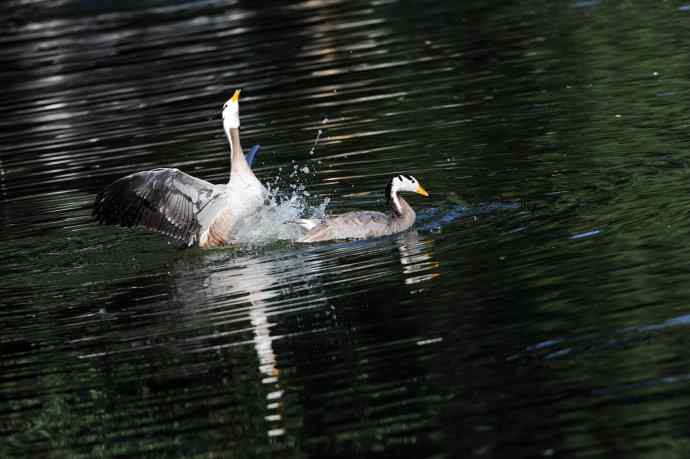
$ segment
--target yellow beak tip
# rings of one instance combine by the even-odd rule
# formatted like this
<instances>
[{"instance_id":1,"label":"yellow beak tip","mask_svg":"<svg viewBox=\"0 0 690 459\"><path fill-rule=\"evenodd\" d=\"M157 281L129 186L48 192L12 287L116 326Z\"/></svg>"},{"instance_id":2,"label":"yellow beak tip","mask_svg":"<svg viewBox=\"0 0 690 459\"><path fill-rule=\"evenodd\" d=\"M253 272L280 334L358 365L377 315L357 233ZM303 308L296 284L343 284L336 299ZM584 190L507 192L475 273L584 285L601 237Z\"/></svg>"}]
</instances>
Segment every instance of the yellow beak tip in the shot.
<instances>
[{"instance_id":1,"label":"yellow beak tip","mask_svg":"<svg viewBox=\"0 0 690 459\"><path fill-rule=\"evenodd\" d=\"M239 99L240 93L241 90L238 89L237 91L236 89L233 95L230 100L231 102L236 103L237 103Z\"/></svg>"},{"instance_id":2,"label":"yellow beak tip","mask_svg":"<svg viewBox=\"0 0 690 459\"><path fill-rule=\"evenodd\" d=\"M429 197L429 193L423 188L424 187L418 186L416 192L417 193L422 195L426 197Z\"/></svg>"}]
</instances>

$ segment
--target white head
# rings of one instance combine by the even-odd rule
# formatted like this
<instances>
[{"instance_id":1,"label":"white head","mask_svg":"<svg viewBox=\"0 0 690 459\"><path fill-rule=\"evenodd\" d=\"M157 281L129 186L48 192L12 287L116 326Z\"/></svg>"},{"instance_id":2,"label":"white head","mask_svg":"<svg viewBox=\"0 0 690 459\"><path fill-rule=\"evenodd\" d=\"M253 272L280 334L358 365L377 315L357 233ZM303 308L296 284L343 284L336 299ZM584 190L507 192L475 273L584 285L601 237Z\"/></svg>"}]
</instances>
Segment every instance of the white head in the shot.
<instances>
[{"instance_id":1,"label":"white head","mask_svg":"<svg viewBox=\"0 0 690 459\"><path fill-rule=\"evenodd\" d=\"M393 210L399 214L402 212L398 197L398 193L402 191L407 192L411 192L423 195L428 197L429 195L427 191L421 186L415 177L408 175L404 175L400 174L392 178L387 187L386 191L386 195Z\"/></svg>"},{"instance_id":2,"label":"white head","mask_svg":"<svg viewBox=\"0 0 690 459\"><path fill-rule=\"evenodd\" d=\"M239 128L240 124L239 117L239 100L240 90L236 90L231 98L224 104L222 114L223 124L226 134L230 128Z\"/></svg>"},{"instance_id":3,"label":"white head","mask_svg":"<svg viewBox=\"0 0 690 459\"><path fill-rule=\"evenodd\" d=\"M393 193L401 191L414 192L428 197L428 193L421 186L416 178L412 176L408 175L401 175L394 176L390 183L391 187L391 192Z\"/></svg>"}]
</instances>

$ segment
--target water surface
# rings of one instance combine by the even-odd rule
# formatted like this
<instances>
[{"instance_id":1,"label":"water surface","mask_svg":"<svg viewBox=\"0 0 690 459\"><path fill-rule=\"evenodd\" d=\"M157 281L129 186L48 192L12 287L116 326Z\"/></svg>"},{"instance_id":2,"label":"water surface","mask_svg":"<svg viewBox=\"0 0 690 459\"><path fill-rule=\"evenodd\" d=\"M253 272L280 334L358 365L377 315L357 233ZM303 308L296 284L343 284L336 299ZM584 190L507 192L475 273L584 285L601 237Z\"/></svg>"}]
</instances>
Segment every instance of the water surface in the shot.
<instances>
[{"instance_id":1,"label":"water surface","mask_svg":"<svg viewBox=\"0 0 690 459\"><path fill-rule=\"evenodd\" d=\"M281 5L240 1L116 2L11 0L0 5L0 84L0 252L0 455L4 457L388 457L687 457L690 447L687 422L690 389L689 324L688 124L689 12L683 3L521 2L294 1ZM216 183L227 180L229 153L220 123L220 109L235 88L242 88L242 133L244 146L261 143L256 175L291 196L294 184L306 188L310 207L328 202L327 212L384 207L383 186L392 173L414 174L433 195L409 199L421 217L412 231L377 240L306 245L268 241L219 250L181 250L155 233L96 225L89 214L96 192L122 175L155 167L176 167Z\"/></svg>"}]
</instances>

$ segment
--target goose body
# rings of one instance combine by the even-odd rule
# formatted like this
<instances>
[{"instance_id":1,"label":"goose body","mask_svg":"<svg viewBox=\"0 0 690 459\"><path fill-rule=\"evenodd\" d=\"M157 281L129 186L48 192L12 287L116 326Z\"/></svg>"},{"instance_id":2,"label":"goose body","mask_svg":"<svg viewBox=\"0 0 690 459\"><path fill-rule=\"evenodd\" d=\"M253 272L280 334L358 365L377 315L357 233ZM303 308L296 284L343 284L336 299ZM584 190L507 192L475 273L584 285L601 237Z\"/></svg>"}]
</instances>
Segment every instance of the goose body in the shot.
<instances>
[{"instance_id":1,"label":"goose body","mask_svg":"<svg viewBox=\"0 0 690 459\"><path fill-rule=\"evenodd\" d=\"M398 233L410 228L415 223L416 215L412 207L398 194L404 191L417 193L425 196L429 195L414 177L407 175L398 175L391 180L386 188L386 193L390 209L387 213L372 211L354 211L326 218L322 220L302 220L297 222L308 232L297 241L302 243L324 241L338 239L366 239Z\"/></svg>"},{"instance_id":2,"label":"goose body","mask_svg":"<svg viewBox=\"0 0 690 459\"><path fill-rule=\"evenodd\" d=\"M177 169L162 168L134 173L120 179L107 186L96 198L93 214L99 222L130 227L140 225L182 242L188 246L197 245L202 247L221 246L232 242L235 229L242 220L256 212L264 202L266 189L256 177L242 151L239 135L239 90L223 107L223 124L231 149L231 165L230 178L227 184L213 184L205 180L194 177ZM259 147L254 147L248 155L250 162Z\"/></svg>"}]
</instances>

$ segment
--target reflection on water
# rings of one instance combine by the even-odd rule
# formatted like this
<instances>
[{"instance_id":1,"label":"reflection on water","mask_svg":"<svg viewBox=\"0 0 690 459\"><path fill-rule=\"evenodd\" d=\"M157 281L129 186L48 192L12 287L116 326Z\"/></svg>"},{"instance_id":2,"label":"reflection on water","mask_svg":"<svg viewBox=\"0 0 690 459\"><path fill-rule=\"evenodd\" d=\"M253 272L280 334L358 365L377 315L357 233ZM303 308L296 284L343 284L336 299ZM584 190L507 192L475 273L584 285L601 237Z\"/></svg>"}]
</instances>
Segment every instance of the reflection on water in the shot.
<instances>
[{"instance_id":1,"label":"reflection on water","mask_svg":"<svg viewBox=\"0 0 690 459\"><path fill-rule=\"evenodd\" d=\"M0 105L0 355L0 457L581 457L686 457L690 446L687 433L688 343L690 228L687 222L687 100L688 12L684 5L601 2L502 2L308 1L272 6L242 0L106 2L44 0L0 3L0 81L5 89ZM294 246L284 241L223 249L180 251L155 233L94 225L90 215L95 194L114 179L138 170L172 166L214 182L226 181L229 154L219 117L222 104L236 86L243 88L243 143L262 143L256 170L261 180L278 187L285 206L248 227L248 241L265 235L268 222L290 220L305 210L383 209L382 191L391 173L413 174L426 184L432 198L413 202L419 219L412 231L383 239Z\"/></svg>"},{"instance_id":2,"label":"reflection on water","mask_svg":"<svg viewBox=\"0 0 690 459\"><path fill-rule=\"evenodd\" d=\"M285 435L285 429L282 420L283 404L282 397L284 390L281 385L273 341L276 337L271 336L271 329L275 327L280 310L271 307L271 302L281 296L280 283L286 272L292 272L300 267L299 258L293 258L256 260L250 256L229 257L220 251L204 257L204 260L212 266L222 267L220 271L210 270L204 279L199 279L197 262L190 267L182 266L175 274L175 301L185 305L219 304L221 299L229 296L238 297L235 304L246 304L246 306L233 308L230 315L226 316L227 312L217 312L216 305L205 320L212 320L215 327L222 327L227 324L239 322L240 330L227 332L230 336L248 326L243 323L248 320L253 336L251 340L257 359L257 378L264 387L265 397L264 418L267 423L267 435L271 437ZM240 346L246 345L245 341L217 344L207 347L203 345L203 336L195 339L199 344L195 351L206 352L210 349L220 349L223 345ZM219 340L219 333L215 332L212 336L213 341ZM203 311L197 311L196 315L203 315Z\"/></svg>"},{"instance_id":3,"label":"reflection on water","mask_svg":"<svg viewBox=\"0 0 690 459\"><path fill-rule=\"evenodd\" d=\"M421 284L437 275L438 262L433 261L430 241L420 237L416 232L409 232L392 241L355 243L349 248L340 244L313 249L308 248L289 252L280 250L265 254L244 255L220 250L206 252L203 257L184 257L175 263L173 270L174 287L173 302L189 309L185 314L189 314L202 330L212 326L212 333L186 339L183 347L195 353L208 353L230 348L253 348L256 357L253 375L256 383L261 385L265 401L262 411L267 435L273 437L296 434L286 431L289 421L295 426L295 420L284 420L285 414L295 411L282 399L291 379L281 375L279 349L281 343L317 333L324 333L344 327L338 323L336 309L326 293L327 277L340 257L360 254L375 246L388 247L393 243L399 252L398 267L388 266L378 272L378 279L401 275L407 285ZM300 324L314 317L320 317L322 322L318 328L308 329ZM410 294L420 294L423 290L422 286L410 290ZM296 304L292 299L296 296L301 300Z\"/></svg>"},{"instance_id":4,"label":"reflection on water","mask_svg":"<svg viewBox=\"0 0 690 459\"><path fill-rule=\"evenodd\" d=\"M431 239L421 241L417 232L413 230L400 236L398 240L398 246L400 253L400 258L403 269L403 273L406 275L404 280L407 285L417 284L432 279L438 275L437 269L440 263L433 261L431 250L433 243Z\"/></svg>"}]
</instances>

